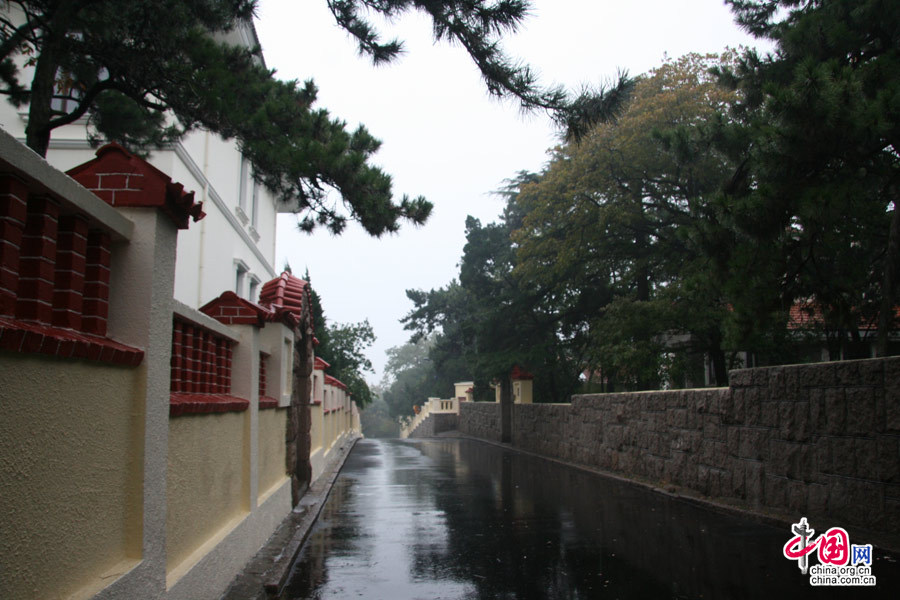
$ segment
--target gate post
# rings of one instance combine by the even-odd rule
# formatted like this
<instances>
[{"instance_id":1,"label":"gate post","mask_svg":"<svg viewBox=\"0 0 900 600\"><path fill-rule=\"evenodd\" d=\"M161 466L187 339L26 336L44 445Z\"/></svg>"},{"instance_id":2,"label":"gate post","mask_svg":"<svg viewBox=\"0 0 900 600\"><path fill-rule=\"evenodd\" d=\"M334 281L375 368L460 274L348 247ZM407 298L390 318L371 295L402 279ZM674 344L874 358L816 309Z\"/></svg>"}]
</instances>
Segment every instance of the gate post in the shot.
<instances>
[{"instance_id":1,"label":"gate post","mask_svg":"<svg viewBox=\"0 0 900 600\"><path fill-rule=\"evenodd\" d=\"M512 404L511 383L507 374L500 382L500 395L501 443L512 443L511 431L512 423Z\"/></svg>"}]
</instances>

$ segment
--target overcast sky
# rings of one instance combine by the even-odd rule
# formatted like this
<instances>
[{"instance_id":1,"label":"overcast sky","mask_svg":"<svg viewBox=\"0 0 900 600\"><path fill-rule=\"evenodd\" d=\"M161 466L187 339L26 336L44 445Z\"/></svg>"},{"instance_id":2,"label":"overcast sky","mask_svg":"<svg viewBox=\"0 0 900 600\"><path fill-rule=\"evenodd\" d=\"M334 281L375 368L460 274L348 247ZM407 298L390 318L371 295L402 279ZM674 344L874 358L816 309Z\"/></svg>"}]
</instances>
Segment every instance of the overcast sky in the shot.
<instances>
[{"instance_id":1,"label":"overcast sky","mask_svg":"<svg viewBox=\"0 0 900 600\"><path fill-rule=\"evenodd\" d=\"M287 214L279 217L276 269L279 273L287 259L296 275L307 269L330 322L357 322L368 318L378 339L368 353L377 371L367 379L380 381L387 348L405 343L409 335L397 321L412 309L404 290L439 288L456 276L464 242L464 222L468 214L490 223L502 210L502 201L491 193L520 170L539 171L547 160L547 150L556 144L557 133L544 113L522 115L514 103L490 99L469 56L459 47L433 44L428 19L413 14L384 27L385 36L403 39L407 53L391 65L373 67L368 59L358 56L355 44L336 26L324 0L261 0L256 25L267 64L282 79L314 80L319 89L318 104L353 127L362 122L383 144L373 162L393 176L395 194L424 195L435 205L433 215L424 227L403 226L398 234L373 240L353 223L339 238L322 231L310 236L296 231L296 218ZM677 57L689 52L719 52L727 46L754 45L754 41L737 27L722 0L635 0L630 2L597 0L534 0L532 13L518 34L507 39L506 51L535 67L545 84L561 84L571 89L611 81L621 68L636 76L660 64L665 56Z\"/></svg>"}]
</instances>

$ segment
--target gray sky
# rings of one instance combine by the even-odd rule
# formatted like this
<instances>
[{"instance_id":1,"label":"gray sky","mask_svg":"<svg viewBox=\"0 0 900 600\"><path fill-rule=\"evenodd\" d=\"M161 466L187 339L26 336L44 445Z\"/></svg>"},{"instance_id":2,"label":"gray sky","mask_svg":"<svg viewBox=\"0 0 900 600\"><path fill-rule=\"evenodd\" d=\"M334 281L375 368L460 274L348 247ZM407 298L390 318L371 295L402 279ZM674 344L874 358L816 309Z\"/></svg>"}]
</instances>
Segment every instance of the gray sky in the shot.
<instances>
[{"instance_id":1,"label":"gray sky","mask_svg":"<svg viewBox=\"0 0 900 600\"><path fill-rule=\"evenodd\" d=\"M357 55L355 44L336 26L324 0L261 0L256 26L268 66L282 79L314 80L319 89L318 104L353 127L362 122L384 144L373 161L393 176L395 194L424 195L435 205L433 215L424 227L403 226L398 234L373 240L353 223L339 238L322 231L310 236L296 231L296 219L288 214L279 218L276 269L279 273L286 259L298 275L308 267L313 285L320 295L329 322L370 321L378 339L368 353L377 371L367 379L380 381L387 348L405 343L409 336L397 321L412 309L404 290L440 288L456 276L464 242L464 222L468 214L490 223L502 210L502 200L490 194L520 170L539 171L547 159L546 151L556 144L556 133L545 114L521 114L516 104L490 99L476 69L462 48L433 44L428 19L412 15L382 27L386 39L395 36L405 41L407 53L391 65L373 67L368 59ZM737 27L722 0L648 0L623 1L534 0L532 14L520 32L506 41L507 52L536 68L544 84L561 84L571 89L610 81L621 68L636 76L660 64L666 54L674 58L689 52L719 52L727 46L755 43Z\"/></svg>"}]
</instances>

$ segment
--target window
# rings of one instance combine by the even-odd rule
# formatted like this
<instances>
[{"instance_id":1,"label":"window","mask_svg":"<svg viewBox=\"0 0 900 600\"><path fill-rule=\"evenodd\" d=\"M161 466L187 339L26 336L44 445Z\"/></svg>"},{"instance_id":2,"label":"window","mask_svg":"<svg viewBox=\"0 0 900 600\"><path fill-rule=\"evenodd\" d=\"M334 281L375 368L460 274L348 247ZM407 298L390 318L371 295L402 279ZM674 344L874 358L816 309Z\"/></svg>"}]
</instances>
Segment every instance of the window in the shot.
<instances>
[{"instance_id":1,"label":"window","mask_svg":"<svg viewBox=\"0 0 900 600\"><path fill-rule=\"evenodd\" d=\"M252 302L256 302L258 294L259 287L261 282L259 278L251 274L250 277L249 289L249 293L247 299Z\"/></svg>"},{"instance_id":2,"label":"window","mask_svg":"<svg viewBox=\"0 0 900 600\"><path fill-rule=\"evenodd\" d=\"M245 286L245 282L248 278L249 269L248 265L239 259L235 259L234 263L235 267L235 285L234 292L240 297L245 298L246 294L244 290Z\"/></svg>"},{"instance_id":3,"label":"window","mask_svg":"<svg viewBox=\"0 0 900 600\"><path fill-rule=\"evenodd\" d=\"M239 183L238 206L242 211L246 212L246 205L247 201L246 194L247 182L249 170L249 161L242 156L240 166Z\"/></svg>"},{"instance_id":4,"label":"window","mask_svg":"<svg viewBox=\"0 0 900 600\"><path fill-rule=\"evenodd\" d=\"M251 208L250 221L253 228L257 227L259 206L259 184L254 180L252 183Z\"/></svg>"}]
</instances>

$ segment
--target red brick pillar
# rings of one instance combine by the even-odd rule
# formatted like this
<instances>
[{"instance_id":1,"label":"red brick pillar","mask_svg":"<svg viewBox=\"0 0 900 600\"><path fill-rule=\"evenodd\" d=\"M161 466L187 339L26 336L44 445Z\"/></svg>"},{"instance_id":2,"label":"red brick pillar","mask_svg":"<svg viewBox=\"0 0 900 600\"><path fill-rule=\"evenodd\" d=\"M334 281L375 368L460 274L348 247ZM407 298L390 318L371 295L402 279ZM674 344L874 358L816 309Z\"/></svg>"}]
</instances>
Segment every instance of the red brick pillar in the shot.
<instances>
[{"instance_id":1,"label":"red brick pillar","mask_svg":"<svg viewBox=\"0 0 900 600\"><path fill-rule=\"evenodd\" d=\"M82 330L86 332L101 336L105 336L107 332L110 268L110 236L105 231L93 230L88 233L87 243L82 323Z\"/></svg>"},{"instance_id":2,"label":"red brick pillar","mask_svg":"<svg viewBox=\"0 0 900 600\"><path fill-rule=\"evenodd\" d=\"M83 298L85 279L88 227L87 219L79 215L65 215L59 219L54 285L52 325L81 330L82 324Z\"/></svg>"},{"instance_id":3,"label":"red brick pillar","mask_svg":"<svg viewBox=\"0 0 900 600\"><path fill-rule=\"evenodd\" d=\"M47 197L29 197L27 204L27 215L22 242L20 262L20 273L16 317L21 319L38 321L49 324L52 319L52 305L53 301L59 206L57 202Z\"/></svg>"},{"instance_id":4,"label":"red brick pillar","mask_svg":"<svg viewBox=\"0 0 900 600\"><path fill-rule=\"evenodd\" d=\"M27 212L27 200L28 192L25 183L12 175L1 175L0 180L0 316L15 317L19 283L21 247Z\"/></svg>"}]
</instances>

